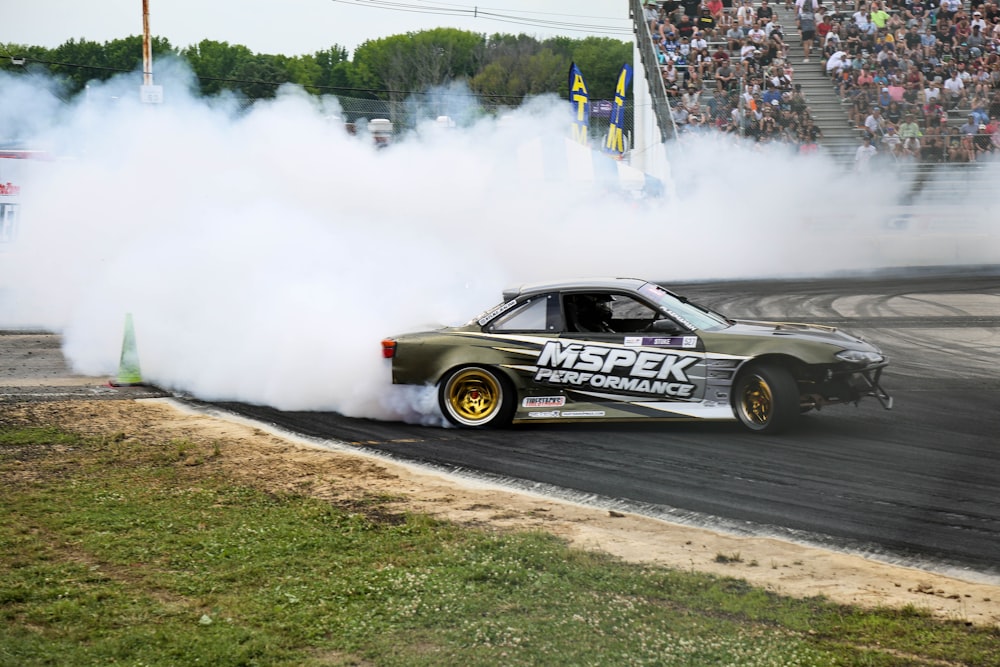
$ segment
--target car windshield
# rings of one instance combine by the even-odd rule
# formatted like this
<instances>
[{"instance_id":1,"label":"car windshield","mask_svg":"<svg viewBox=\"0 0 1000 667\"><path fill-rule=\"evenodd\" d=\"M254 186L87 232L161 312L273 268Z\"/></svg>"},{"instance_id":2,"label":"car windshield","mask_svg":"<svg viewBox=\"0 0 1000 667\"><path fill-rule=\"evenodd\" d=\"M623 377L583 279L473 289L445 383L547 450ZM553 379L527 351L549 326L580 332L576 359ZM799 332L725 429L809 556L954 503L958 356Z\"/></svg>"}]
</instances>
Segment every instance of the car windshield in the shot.
<instances>
[{"instance_id":1,"label":"car windshield","mask_svg":"<svg viewBox=\"0 0 1000 667\"><path fill-rule=\"evenodd\" d=\"M681 296L676 295L653 283L646 283L638 291L650 299L666 314L682 325L693 330L714 330L729 327L731 322L722 315L703 306L694 303Z\"/></svg>"}]
</instances>

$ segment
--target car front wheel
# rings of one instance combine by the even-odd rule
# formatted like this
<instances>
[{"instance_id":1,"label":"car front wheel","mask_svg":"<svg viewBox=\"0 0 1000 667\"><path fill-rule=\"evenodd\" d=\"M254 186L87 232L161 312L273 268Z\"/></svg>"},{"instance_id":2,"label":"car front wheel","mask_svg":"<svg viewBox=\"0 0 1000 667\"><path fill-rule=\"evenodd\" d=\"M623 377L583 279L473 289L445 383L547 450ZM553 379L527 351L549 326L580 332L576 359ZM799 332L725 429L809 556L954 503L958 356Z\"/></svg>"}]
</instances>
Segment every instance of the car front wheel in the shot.
<instances>
[{"instance_id":1,"label":"car front wheel","mask_svg":"<svg viewBox=\"0 0 1000 667\"><path fill-rule=\"evenodd\" d=\"M734 395L734 412L743 425L750 430L762 433L778 433L793 425L800 415L800 404L797 384L791 373L781 366L761 364L750 368L741 373L738 378Z\"/></svg>"},{"instance_id":2,"label":"car front wheel","mask_svg":"<svg viewBox=\"0 0 1000 667\"><path fill-rule=\"evenodd\" d=\"M468 427L493 427L506 425L511 420L516 404L515 394L508 380L493 370L483 367L471 366L455 370L442 381L439 390L439 404L444 415L453 425Z\"/></svg>"}]
</instances>

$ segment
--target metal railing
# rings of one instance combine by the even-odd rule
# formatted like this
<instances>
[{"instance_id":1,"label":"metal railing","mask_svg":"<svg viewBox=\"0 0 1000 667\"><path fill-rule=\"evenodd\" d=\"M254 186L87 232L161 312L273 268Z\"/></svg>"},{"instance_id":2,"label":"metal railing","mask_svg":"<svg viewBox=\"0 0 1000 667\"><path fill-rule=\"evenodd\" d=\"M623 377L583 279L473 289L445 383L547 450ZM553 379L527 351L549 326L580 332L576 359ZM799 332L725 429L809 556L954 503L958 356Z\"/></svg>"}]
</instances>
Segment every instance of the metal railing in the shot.
<instances>
[{"instance_id":1,"label":"metal railing","mask_svg":"<svg viewBox=\"0 0 1000 667\"><path fill-rule=\"evenodd\" d=\"M645 19L641 0L630 0L630 10L639 52L646 74L646 78L652 102L652 110L657 122L663 141L676 138L677 133L669 100L660 70L659 63L649 26Z\"/></svg>"}]
</instances>

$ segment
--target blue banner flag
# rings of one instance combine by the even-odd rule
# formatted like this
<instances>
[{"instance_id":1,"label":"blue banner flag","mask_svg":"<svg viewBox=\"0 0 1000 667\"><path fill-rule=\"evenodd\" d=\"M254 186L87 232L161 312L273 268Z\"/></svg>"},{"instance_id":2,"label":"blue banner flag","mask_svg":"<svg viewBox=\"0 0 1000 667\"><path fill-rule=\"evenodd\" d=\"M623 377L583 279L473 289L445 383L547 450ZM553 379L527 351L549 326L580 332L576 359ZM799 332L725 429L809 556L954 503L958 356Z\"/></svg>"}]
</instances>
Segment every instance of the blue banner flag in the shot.
<instances>
[{"instance_id":1,"label":"blue banner flag","mask_svg":"<svg viewBox=\"0 0 1000 667\"><path fill-rule=\"evenodd\" d=\"M588 138L589 118L590 114L589 95L584 77L574 61L571 65L569 72L569 98L575 113L574 120L571 126L571 136L573 140L587 146Z\"/></svg>"},{"instance_id":2,"label":"blue banner flag","mask_svg":"<svg viewBox=\"0 0 1000 667\"><path fill-rule=\"evenodd\" d=\"M615 89L615 97L611 113L609 128L604 148L606 152L619 156L623 155L625 150L623 132L624 125L626 93L632 77L632 67L625 62L618 77Z\"/></svg>"}]
</instances>

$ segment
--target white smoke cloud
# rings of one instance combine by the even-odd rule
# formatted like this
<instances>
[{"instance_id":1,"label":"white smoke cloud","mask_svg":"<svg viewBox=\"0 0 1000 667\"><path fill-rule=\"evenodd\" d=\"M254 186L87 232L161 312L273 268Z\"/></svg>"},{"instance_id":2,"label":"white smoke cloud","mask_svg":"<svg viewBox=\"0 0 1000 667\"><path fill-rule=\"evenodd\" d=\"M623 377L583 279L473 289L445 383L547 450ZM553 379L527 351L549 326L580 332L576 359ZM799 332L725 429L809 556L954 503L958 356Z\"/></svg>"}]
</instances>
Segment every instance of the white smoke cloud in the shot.
<instances>
[{"instance_id":1,"label":"white smoke cloud","mask_svg":"<svg viewBox=\"0 0 1000 667\"><path fill-rule=\"evenodd\" d=\"M715 137L686 141L672 154L677 200L639 200L605 193L600 186L557 178L529 179L516 149L538 135L560 142L568 130L567 104L554 97L537 99L501 124L489 119L454 129L428 122L379 151L367 136L351 136L327 118L339 112L335 99L317 99L291 87L244 114L224 99L198 100L189 95L194 80L184 68L167 62L157 74L166 91L164 105L140 105L134 76L94 85L71 105L39 92L37 85L0 74L4 122L24 112L34 120L18 129L30 146L50 149L59 159L24 168L18 238L0 251L0 327L41 327L64 334L64 353L77 373L114 375L126 313L132 313L144 379L207 399L248 401L288 409L336 410L349 415L426 420L434 405L431 393L390 388L387 363L381 358L379 340L391 334L465 321L499 301L501 288L525 281L613 274L672 280L803 275L913 264L996 261L995 237L980 224L974 253L959 238L887 228L879 203L897 196L894 181L846 174L827 159L756 152Z\"/></svg>"}]
</instances>

